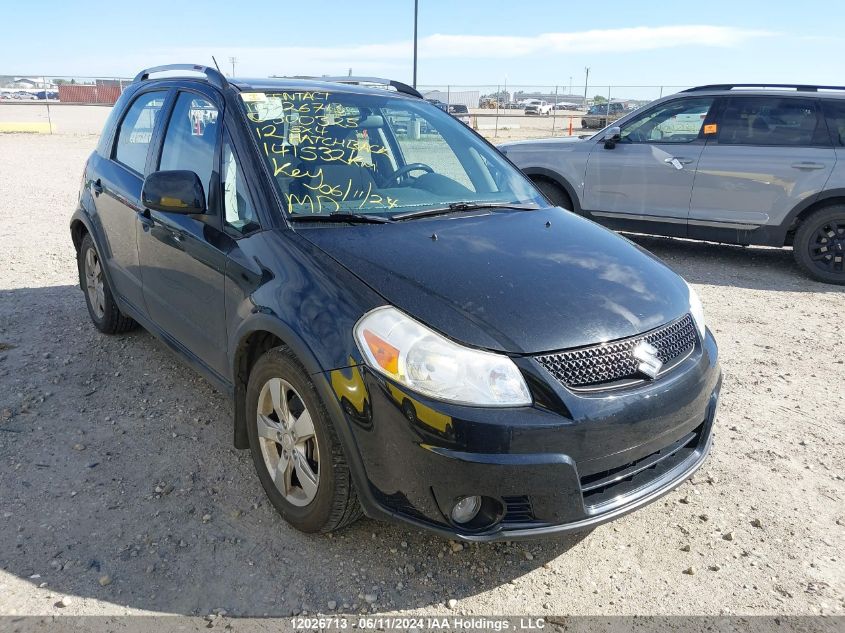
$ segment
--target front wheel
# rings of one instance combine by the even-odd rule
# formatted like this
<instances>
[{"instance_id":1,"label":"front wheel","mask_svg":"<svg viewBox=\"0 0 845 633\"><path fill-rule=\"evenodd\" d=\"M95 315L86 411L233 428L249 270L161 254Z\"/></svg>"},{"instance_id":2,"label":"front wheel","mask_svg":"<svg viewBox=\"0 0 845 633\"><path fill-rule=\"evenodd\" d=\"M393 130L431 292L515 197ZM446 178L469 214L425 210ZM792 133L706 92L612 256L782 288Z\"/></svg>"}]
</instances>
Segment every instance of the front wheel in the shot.
<instances>
[{"instance_id":1,"label":"front wheel","mask_svg":"<svg viewBox=\"0 0 845 633\"><path fill-rule=\"evenodd\" d=\"M305 370L287 348L279 347L268 351L258 360L250 375L246 398L249 444L257 474L271 503L288 523L303 532L330 532L350 524L361 516L361 510L346 461L336 433L323 404Z\"/></svg>"},{"instance_id":2,"label":"front wheel","mask_svg":"<svg viewBox=\"0 0 845 633\"><path fill-rule=\"evenodd\" d=\"M794 257L799 265L805 272L818 281L841 285L845 284L845 205L838 205L817 210L807 217L799 226L793 244Z\"/></svg>"},{"instance_id":3,"label":"front wheel","mask_svg":"<svg viewBox=\"0 0 845 633\"><path fill-rule=\"evenodd\" d=\"M570 211L574 210L572 202L566 191L561 187L554 183L542 178L532 179L533 184L539 189L552 204Z\"/></svg>"}]
</instances>

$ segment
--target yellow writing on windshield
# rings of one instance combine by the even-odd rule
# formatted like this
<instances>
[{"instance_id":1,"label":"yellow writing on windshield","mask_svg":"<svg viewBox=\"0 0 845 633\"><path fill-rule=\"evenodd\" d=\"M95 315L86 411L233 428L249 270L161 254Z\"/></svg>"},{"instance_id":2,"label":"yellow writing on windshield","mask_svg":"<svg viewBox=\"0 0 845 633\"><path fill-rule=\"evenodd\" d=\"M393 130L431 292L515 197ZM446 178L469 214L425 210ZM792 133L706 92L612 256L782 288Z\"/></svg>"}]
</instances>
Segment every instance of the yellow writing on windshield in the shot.
<instances>
[{"instance_id":1,"label":"yellow writing on windshield","mask_svg":"<svg viewBox=\"0 0 845 633\"><path fill-rule=\"evenodd\" d=\"M289 212L312 213L365 209L394 209L398 204L396 198L378 193L375 178L375 162L382 159L390 166L390 148L370 140L370 128L378 127L381 117L372 117L368 110L330 100L330 93L322 91L291 91L265 94L266 100L245 99L249 118L254 124L260 147L271 166L273 174L283 189L283 196ZM360 125L369 119L366 127Z\"/></svg>"}]
</instances>

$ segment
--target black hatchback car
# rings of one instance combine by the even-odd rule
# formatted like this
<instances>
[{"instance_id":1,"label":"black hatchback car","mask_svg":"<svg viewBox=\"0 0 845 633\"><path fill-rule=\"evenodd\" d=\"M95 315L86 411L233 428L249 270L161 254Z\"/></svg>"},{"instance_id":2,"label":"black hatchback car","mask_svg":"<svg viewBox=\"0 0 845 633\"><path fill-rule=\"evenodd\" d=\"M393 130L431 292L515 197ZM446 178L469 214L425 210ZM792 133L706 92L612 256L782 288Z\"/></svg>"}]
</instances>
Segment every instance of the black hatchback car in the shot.
<instances>
[{"instance_id":1,"label":"black hatchback car","mask_svg":"<svg viewBox=\"0 0 845 633\"><path fill-rule=\"evenodd\" d=\"M481 137L398 81L374 88L358 81L228 80L208 67L178 65L142 71L117 102L85 171L71 231L90 317L101 332L119 333L141 324L234 399L234 446L251 450L259 478L271 502L291 525L308 532L335 530L361 516L396 519L466 540L510 539L587 528L647 504L689 477L708 452L721 378L716 343L707 329L697 295L677 274L631 242L573 213L551 206L524 176ZM199 77L149 77L162 71L198 71Z\"/></svg>"}]
</instances>

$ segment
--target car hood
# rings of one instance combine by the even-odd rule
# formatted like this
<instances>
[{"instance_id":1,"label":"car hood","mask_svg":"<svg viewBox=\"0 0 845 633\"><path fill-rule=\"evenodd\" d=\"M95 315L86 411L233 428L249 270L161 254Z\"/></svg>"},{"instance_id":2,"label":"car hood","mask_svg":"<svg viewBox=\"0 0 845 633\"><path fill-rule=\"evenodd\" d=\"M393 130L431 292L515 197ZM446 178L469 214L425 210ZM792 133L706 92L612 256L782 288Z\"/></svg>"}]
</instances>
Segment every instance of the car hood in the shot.
<instances>
[{"instance_id":1,"label":"car hood","mask_svg":"<svg viewBox=\"0 0 845 633\"><path fill-rule=\"evenodd\" d=\"M529 354L582 346L639 334L685 314L689 308L688 290L683 280L661 262L631 242L594 223L557 207L533 211L506 211L480 212L375 225L297 227L297 231L383 296L391 304L447 336L467 345L515 354Z\"/></svg>"}]
</instances>

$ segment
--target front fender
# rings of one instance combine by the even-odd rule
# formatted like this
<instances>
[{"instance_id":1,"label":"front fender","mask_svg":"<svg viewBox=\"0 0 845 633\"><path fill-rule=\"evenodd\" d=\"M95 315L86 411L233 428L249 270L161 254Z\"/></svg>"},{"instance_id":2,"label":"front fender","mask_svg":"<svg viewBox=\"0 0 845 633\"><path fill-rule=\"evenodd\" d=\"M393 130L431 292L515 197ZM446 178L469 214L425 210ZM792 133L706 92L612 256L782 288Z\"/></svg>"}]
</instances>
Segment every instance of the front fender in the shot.
<instances>
[{"instance_id":1,"label":"front fender","mask_svg":"<svg viewBox=\"0 0 845 633\"><path fill-rule=\"evenodd\" d=\"M365 507L370 508L375 506L369 487L368 481L359 450L352 431L343 412L343 406L337 390L332 383L332 375L338 371L350 368L362 362L360 357L349 357L348 364L333 371L323 370L315 353L304 339L290 326L275 316L262 312L257 307L255 312L241 323L232 339L235 343L230 346L230 354L236 364L239 357L243 343L256 333L270 333L282 341L293 353L307 371L327 411L339 438L358 493L363 498ZM246 427L246 382L238 379L238 369L236 365L232 370L235 377L234 404L235 408L234 425L234 443L236 448L243 449L250 448Z\"/></svg>"}]
</instances>

